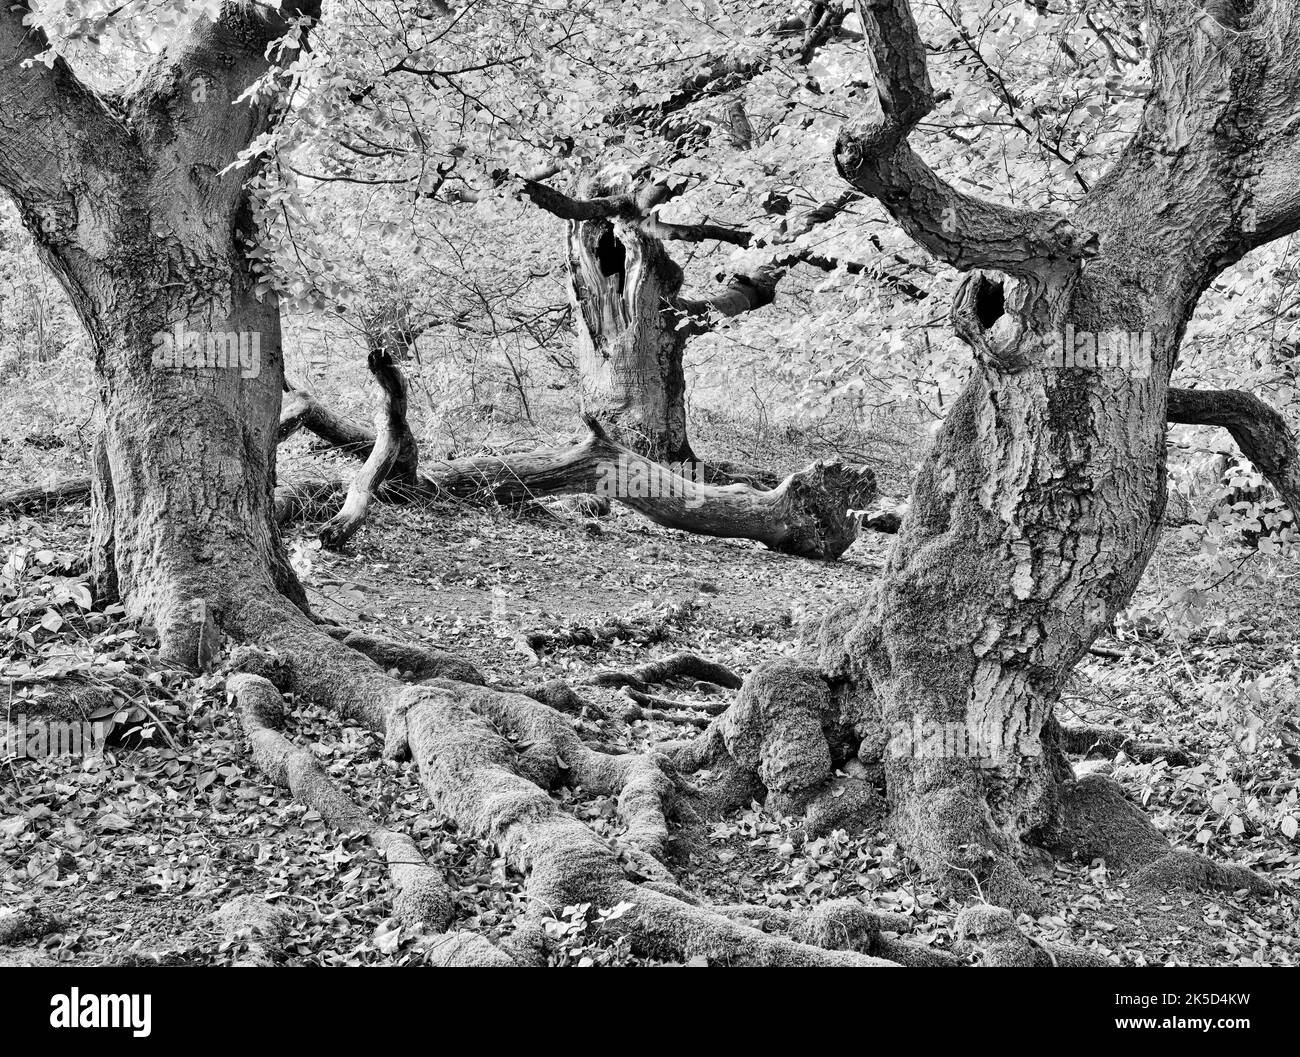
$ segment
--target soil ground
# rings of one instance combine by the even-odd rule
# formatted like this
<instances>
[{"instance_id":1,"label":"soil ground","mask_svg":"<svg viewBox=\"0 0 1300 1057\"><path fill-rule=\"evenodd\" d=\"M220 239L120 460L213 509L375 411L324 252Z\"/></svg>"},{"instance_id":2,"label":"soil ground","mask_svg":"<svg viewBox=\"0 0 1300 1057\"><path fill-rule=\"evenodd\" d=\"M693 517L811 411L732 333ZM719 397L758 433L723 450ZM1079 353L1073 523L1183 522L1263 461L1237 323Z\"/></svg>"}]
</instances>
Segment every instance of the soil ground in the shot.
<instances>
[{"instance_id":1,"label":"soil ground","mask_svg":"<svg viewBox=\"0 0 1300 1057\"><path fill-rule=\"evenodd\" d=\"M139 961L229 963L244 958L249 937L223 937L208 917L237 894L256 893L289 911L291 931L275 958L298 964L409 964L423 961L430 938L402 930L390 916L385 872L363 839L334 832L253 771L217 675L194 678L158 669L149 629L130 628L115 613L84 612L70 574L87 535L85 508L0 521L0 547L9 563L0 584L0 674L9 718L34 710L43 687L98 687L110 696L118 725L105 752L82 757L10 755L0 774L0 908L41 907L59 927L21 949L76 963ZM1274 898L1138 892L1102 862L1061 863L1038 879L1050 910L1021 924L1034 936L1096 949L1120 964L1291 964L1300 959L1295 883L1300 877L1296 767L1300 765L1299 558L1232 551L1241 568L1230 583L1198 591L1209 561L1196 544L1171 528L1131 609L1076 677L1062 704L1063 719L1114 722L1147 737L1180 741L1194 752L1193 766L1102 762L1176 844L1256 868L1280 885ZM530 684L558 676L577 684L596 671L689 649L745 673L764 660L795 653L798 622L827 605L862 596L883 564L890 537L867 534L836 564L773 555L755 544L693 537L653 526L627 511L594 520L538 508L522 513L463 506L423 509L381 506L344 554L322 552L304 525L291 546L314 604L325 617L467 656L502 684ZM848 896L912 919L915 939L951 950L957 905L925 880L885 833L844 834L806 841L795 822L752 807L711 825L677 873L684 886L710 901L794 908ZM522 877L491 846L432 814L411 765L384 762L373 736L299 701L288 734L311 746L336 780L376 817L411 833L457 891L456 926L496 936L511 930L523 907ZM693 735L694 725L622 720L615 690L578 688L612 718L574 717L586 735L623 749ZM595 908L556 908L560 964L618 964L639 961L599 928ZM596 626L610 615L665 629L652 644L605 640L589 646L534 652L524 633L576 624ZM578 788L560 794L568 808L611 839L619 834L613 802ZM5 488L29 483L40 448L10 459ZM656 689L689 705L703 694L685 684ZM284 461L300 469L310 459L300 449Z\"/></svg>"}]
</instances>

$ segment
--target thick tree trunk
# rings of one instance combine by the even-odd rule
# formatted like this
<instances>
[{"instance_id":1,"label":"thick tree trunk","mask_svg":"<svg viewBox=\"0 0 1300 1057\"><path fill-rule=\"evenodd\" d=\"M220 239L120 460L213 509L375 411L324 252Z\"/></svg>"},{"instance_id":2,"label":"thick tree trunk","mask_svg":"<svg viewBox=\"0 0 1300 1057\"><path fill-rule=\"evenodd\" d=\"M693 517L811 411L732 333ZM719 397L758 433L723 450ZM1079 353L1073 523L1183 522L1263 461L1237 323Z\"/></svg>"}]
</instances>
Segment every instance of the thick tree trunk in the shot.
<instances>
[{"instance_id":1,"label":"thick tree trunk","mask_svg":"<svg viewBox=\"0 0 1300 1057\"><path fill-rule=\"evenodd\" d=\"M569 289L574 311L581 406L625 446L657 462L681 464L695 460L687 435L683 351L690 331L681 326L682 314L675 310L683 281L683 273L660 240L621 220L602 218L571 222L568 240ZM627 190L593 183L583 189L592 196L623 192Z\"/></svg>"},{"instance_id":2,"label":"thick tree trunk","mask_svg":"<svg viewBox=\"0 0 1300 1057\"><path fill-rule=\"evenodd\" d=\"M945 184L908 148L907 133L934 105L922 44L906 0L859 4L879 107L869 119L841 134L836 159L846 180L879 199L917 241L970 274L954 298L953 326L975 351L976 368L923 465L882 580L861 604L826 617L816 631L815 668L779 664L752 676L733 712L698 742L674 750L680 765L692 769L729 760L740 775L727 780L743 792L753 781L816 818L835 795L841 806L859 801L861 820L882 807L872 794L886 791L891 828L925 870L978 886L988 900L1023 907L1036 902L1019 866L1039 850L1105 856L1162 884L1262 885L1248 874L1176 852L1112 783L1076 781L1057 740L1052 710L1072 669L1131 596L1155 546L1165 499L1165 429L1168 386L1182 333L1206 284L1269 230L1245 219L1238 158L1259 142L1254 93L1264 72L1251 35L1233 37L1212 19L1169 28L1157 49L1155 89L1142 130L1071 218L984 203ZM1281 192L1277 226L1296 226L1292 198ZM832 776L838 766L860 782L853 797ZM1270 41L1278 26L1253 29Z\"/></svg>"},{"instance_id":3,"label":"thick tree trunk","mask_svg":"<svg viewBox=\"0 0 1300 1057\"><path fill-rule=\"evenodd\" d=\"M158 240L148 241L153 268L106 277L116 312L99 311L94 337L101 388L98 414L105 459L98 465L93 508L92 573L97 583L114 582L129 614L155 624L170 660L193 666L203 635L232 591L272 576L274 587L301 598L273 519L278 410L283 378L278 309L273 298L257 301L233 243L195 267L199 247L174 243L175 255L161 253ZM244 357L233 365L200 366L192 359L191 341L227 344L229 334ZM185 335L175 367L162 361L156 337ZM231 231L231 217L211 217L212 229Z\"/></svg>"},{"instance_id":4,"label":"thick tree trunk","mask_svg":"<svg viewBox=\"0 0 1300 1057\"><path fill-rule=\"evenodd\" d=\"M283 378L278 305L273 295L258 298L244 247L254 235L238 154L271 120L273 98L235 102L268 68L265 51L309 5L289 3L283 12L257 6L226 5L215 22L196 18L183 42L156 60L117 109L107 107L58 60L52 67L11 59L22 83L9 88L22 102L0 116L0 183L13 195L43 257L61 279L91 339L99 388L90 559L93 581L101 594L117 593L129 614L158 628L165 660L194 667L212 655L220 611L240 590L278 589L305 606L273 520L276 428ZM23 24L19 7L0 16L0 43L19 57L41 50L42 36Z\"/></svg>"}]
</instances>

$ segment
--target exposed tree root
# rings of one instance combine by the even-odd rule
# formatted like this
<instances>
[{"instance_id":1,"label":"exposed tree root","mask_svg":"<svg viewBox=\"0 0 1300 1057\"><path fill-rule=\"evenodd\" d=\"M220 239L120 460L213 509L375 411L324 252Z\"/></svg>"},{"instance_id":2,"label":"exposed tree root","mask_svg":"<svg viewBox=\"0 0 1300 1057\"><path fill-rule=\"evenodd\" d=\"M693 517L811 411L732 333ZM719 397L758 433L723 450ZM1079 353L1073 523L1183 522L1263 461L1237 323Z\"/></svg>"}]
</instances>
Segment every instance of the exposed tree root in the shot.
<instances>
[{"instance_id":1,"label":"exposed tree root","mask_svg":"<svg viewBox=\"0 0 1300 1057\"><path fill-rule=\"evenodd\" d=\"M397 893L393 901L394 915L406 925L438 932L445 931L452 918L454 896L440 872L427 864L413 841L405 835L377 824L335 786L311 751L294 745L277 730L283 723L284 711L282 695L267 679L256 675L238 673L227 678L226 695L239 716L250 741L254 763L274 782L287 788L300 802L317 811L328 826L363 833L388 864L390 878Z\"/></svg>"},{"instance_id":2,"label":"exposed tree root","mask_svg":"<svg viewBox=\"0 0 1300 1057\"><path fill-rule=\"evenodd\" d=\"M1089 775L1077 781L1064 783L1057 791L1056 811L1049 825L1038 835L1044 847L1063 857L1103 858L1109 867L1132 873L1134 884L1159 888L1247 890L1265 896L1275 890L1269 881L1245 867L1218 863L1196 853L1173 848L1139 807L1128 800L1119 785L1099 775Z\"/></svg>"},{"instance_id":3,"label":"exposed tree root","mask_svg":"<svg viewBox=\"0 0 1300 1057\"><path fill-rule=\"evenodd\" d=\"M1191 766L1194 761L1181 747L1171 743L1137 740L1115 728L1098 725L1070 725L1060 724L1057 731L1058 742L1063 752L1075 755L1089 756L1096 752L1112 758L1122 753L1141 763L1150 763L1163 758L1172 766Z\"/></svg>"},{"instance_id":4,"label":"exposed tree root","mask_svg":"<svg viewBox=\"0 0 1300 1057\"><path fill-rule=\"evenodd\" d=\"M651 708L674 709L686 709L715 716L724 713L730 705L727 700L707 700L679 699L642 692L626 685L622 690L622 695L635 704Z\"/></svg>"},{"instance_id":5,"label":"exposed tree root","mask_svg":"<svg viewBox=\"0 0 1300 1057\"><path fill-rule=\"evenodd\" d=\"M612 617L597 625L575 622L558 629L538 629L524 633L523 638L529 648L535 650L557 649L575 646L611 645L615 640L647 646L658 642L686 626L694 615L696 603L692 596L657 608L641 616Z\"/></svg>"},{"instance_id":6,"label":"exposed tree root","mask_svg":"<svg viewBox=\"0 0 1300 1057\"><path fill-rule=\"evenodd\" d=\"M726 811L758 794L774 812L802 816L811 835L835 828L857 829L901 820L887 810L884 794L892 773L889 764L896 753L911 753L913 766L934 776L934 785L919 804L911 826L933 833L952 834L953 854L940 860L959 882L964 875L993 903L1035 909L1041 901L1017 866L1017 858L1032 858L1038 845L1062 856L1104 857L1115 869L1133 872L1135 883L1199 887L1245 888L1260 894L1273 890L1268 882L1245 868L1218 864L1193 853L1174 850L1140 809L1126 800L1117 785L1095 776L1073 781L1062 756L1052 821L1017 848L981 831L981 815L970 806L982 802L983 792L952 783L954 774L941 752L929 761L923 742L896 742L870 717L850 713L817 668L783 659L759 667L749 676L732 706L695 739L659 747L685 775L707 769L710 778L699 787L709 811ZM915 841L903 841L915 854ZM982 848L999 849L991 857Z\"/></svg>"},{"instance_id":7,"label":"exposed tree root","mask_svg":"<svg viewBox=\"0 0 1300 1057\"><path fill-rule=\"evenodd\" d=\"M598 719L608 719L607 714L602 708L582 698L564 681L557 678L535 686L519 688L517 691L557 711L577 715L589 715Z\"/></svg>"},{"instance_id":8,"label":"exposed tree root","mask_svg":"<svg viewBox=\"0 0 1300 1057\"><path fill-rule=\"evenodd\" d=\"M823 902L806 911L791 911L763 906L741 904L716 908L721 914L760 927L774 927L788 934L792 939L827 949L848 950L883 958L904 966L945 967L960 965L959 960L946 952L934 950L924 945L884 935L888 932L905 933L911 931L911 922L906 916L872 911L852 898Z\"/></svg>"},{"instance_id":9,"label":"exposed tree root","mask_svg":"<svg viewBox=\"0 0 1300 1057\"><path fill-rule=\"evenodd\" d=\"M985 904L976 904L964 908L957 917L956 930L959 942L980 953L983 965L994 967L1109 967L1113 963L1097 953L1069 945L1039 942L1024 934L1016 924L1014 916L1006 909Z\"/></svg>"},{"instance_id":10,"label":"exposed tree root","mask_svg":"<svg viewBox=\"0 0 1300 1057\"><path fill-rule=\"evenodd\" d=\"M655 698L638 692L629 688L624 688L623 694L629 702L623 709L621 714L624 721L649 720L696 726L702 728L708 727L710 721L707 717L698 715L683 715L674 710L690 706L664 698ZM654 707L653 702L663 704L666 708Z\"/></svg>"},{"instance_id":11,"label":"exposed tree root","mask_svg":"<svg viewBox=\"0 0 1300 1057\"><path fill-rule=\"evenodd\" d=\"M442 678L411 686L391 679L357 651L345 647L280 600L254 597L240 600L227 615L229 630L275 651L276 667L288 689L324 704L408 747L433 803L468 830L494 840L511 860L528 869L529 920L534 923L566 906L587 901L602 908L630 902L632 908L614 924L640 952L664 957L705 957L725 964L828 965L892 964L881 959L848 951L828 950L754 930L683 897L663 863L676 786L661 757L635 754L611 756L585 746L562 714L529 697ZM615 847L561 808L546 790L579 785L593 793L616 796L626 831ZM447 941L457 958L471 948L493 963L501 961L474 939ZM255 667L254 651L244 651L244 662Z\"/></svg>"},{"instance_id":12,"label":"exposed tree root","mask_svg":"<svg viewBox=\"0 0 1300 1057\"><path fill-rule=\"evenodd\" d=\"M743 683L742 678L724 666L689 652L681 652L664 659L654 660L628 670L607 670L594 674L587 682L591 685L610 687L628 686L643 691L651 684L667 682L675 678L688 677L704 680L730 689L739 689Z\"/></svg>"},{"instance_id":13,"label":"exposed tree root","mask_svg":"<svg viewBox=\"0 0 1300 1057\"><path fill-rule=\"evenodd\" d=\"M709 814L719 814L749 801L756 789L763 791L770 811L802 816L808 834L815 836L840 828L856 831L884 822L883 768L866 766L855 755L854 733L836 718L827 683L813 667L785 660L760 666L747 679L734 703L697 739L660 747L685 774L707 769L711 778L700 787Z\"/></svg>"},{"instance_id":14,"label":"exposed tree root","mask_svg":"<svg viewBox=\"0 0 1300 1057\"><path fill-rule=\"evenodd\" d=\"M111 706L115 699L112 687L92 684L73 674L61 679L41 679L38 693L17 697L15 692L33 685L24 680L0 680L0 700L4 701L7 714L20 713L32 717L72 721L83 720L96 712Z\"/></svg>"},{"instance_id":15,"label":"exposed tree root","mask_svg":"<svg viewBox=\"0 0 1300 1057\"><path fill-rule=\"evenodd\" d=\"M440 677L478 684L485 682L481 673L474 665L460 657L441 651L336 626L323 626L323 631L346 646L363 654L386 671L408 674L416 679Z\"/></svg>"}]
</instances>

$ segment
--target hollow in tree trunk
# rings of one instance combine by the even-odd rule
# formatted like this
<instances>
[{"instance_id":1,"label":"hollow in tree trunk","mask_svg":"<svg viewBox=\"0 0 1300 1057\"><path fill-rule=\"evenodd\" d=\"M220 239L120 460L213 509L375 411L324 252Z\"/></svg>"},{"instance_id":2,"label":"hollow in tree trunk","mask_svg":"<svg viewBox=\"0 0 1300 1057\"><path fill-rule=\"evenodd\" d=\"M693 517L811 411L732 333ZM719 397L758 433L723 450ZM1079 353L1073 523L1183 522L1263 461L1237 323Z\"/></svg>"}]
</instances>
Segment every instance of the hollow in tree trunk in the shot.
<instances>
[{"instance_id":1,"label":"hollow in tree trunk","mask_svg":"<svg viewBox=\"0 0 1300 1057\"><path fill-rule=\"evenodd\" d=\"M684 276L661 240L643 232L638 225L616 217L571 221L568 239L568 274L577 338L576 354L582 410L599 421L615 440L658 463L683 463L695 460L687 435L685 378L682 357L688 334L676 307ZM583 190L592 197L626 192L627 188L588 180Z\"/></svg>"},{"instance_id":2,"label":"hollow in tree trunk","mask_svg":"<svg viewBox=\"0 0 1300 1057\"><path fill-rule=\"evenodd\" d=\"M1154 88L1143 125L1114 167L1070 217L992 205L950 188L909 149L907 133L933 106L924 50L906 0L859 5L879 104L877 116L843 130L835 154L842 174L857 188L880 199L915 240L970 274L954 299L953 325L976 352L976 369L925 460L882 580L863 600L821 621L808 666L783 663L755 674L737 706L702 742L675 750L688 769L730 761L732 789L760 785L782 802L825 815L829 797L883 814L908 852L929 871L978 886L992 902L1033 904L1021 867L1047 852L1102 856L1160 882L1260 887L1253 875L1172 850L1115 785L1096 778L1076 782L1057 741L1054 708L1072 669L1131 596L1154 548L1165 499L1166 398L1180 339L1201 293L1217 272L1252 248L1300 225L1300 210L1285 190L1283 120L1256 109L1275 77L1295 91L1300 63L1269 50L1293 45L1297 26L1257 8L1239 32L1213 20L1157 27ZM833 769L850 765L862 788L846 798ZM1249 184L1238 161L1246 155L1257 168Z\"/></svg>"}]
</instances>

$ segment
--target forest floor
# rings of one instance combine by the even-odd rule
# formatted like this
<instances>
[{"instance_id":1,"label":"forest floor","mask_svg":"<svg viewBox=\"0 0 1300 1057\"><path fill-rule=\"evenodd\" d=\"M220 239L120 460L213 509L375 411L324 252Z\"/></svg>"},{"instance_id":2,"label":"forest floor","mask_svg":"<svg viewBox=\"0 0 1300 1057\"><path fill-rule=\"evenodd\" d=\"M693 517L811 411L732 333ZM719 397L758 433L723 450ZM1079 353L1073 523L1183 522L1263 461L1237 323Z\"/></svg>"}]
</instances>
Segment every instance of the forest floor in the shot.
<instances>
[{"instance_id":1,"label":"forest floor","mask_svg":"<svg viewBox=\"0 0 1300 1057\"><path fill-rule=\"evenodd\" d=\"M195 677L159 670L149 628L131 628L114 612L89 612L73 568L87 536L86 509L71 508L0 522L0 685L11 725L47 687L82 686L114 725L106 751L81 757L14 754L0 762L0 943L7 911L38 907L50 918L47 935L26 937L25 950L68 962L227 964L246 957L251 935L225 936L209 918L235 896L252 892L286 911L287 930L273 957L295 964L411 964L423 961L431 938L402 929L391 916L385 868L362 838L334 832L255 771L217 674ZM1146 737L1182 742L1195 757L1189 767L1120 759L1089 763L1113 774L1177 845L1252 867L1279 884L1274 898L1138 891L1100 862L1061 863L1037 879L1049 910L1020 924L1034 937L1092 948L1120 964L1292 964L1299 962L1300 682L1300 558L1233 552L1246 574L1206 591L1207 560L1196 545L1171 528L1129 612L1076 675L1062 703L1062 718L1115 723ZM831 604L860 596L882 568L890 537L867 534L837 564L816 563L769 553L753 543L698 538L659 528L622 509L598 520L536 509L525 514L463 506L419 509L383 506L342 555L323 552L304 534L293 543L294 560L320 614L346 624L464 655L504 686L559 677L577 685L594 673L689 649L745 673L763 661L796 653L799 621ZM912 919L914 940L951 950L957 905L925 879L885 833L835 834L807 841L795 822L752 806L708 826L676 871L683 886L709 901L795 908L846 896ZM287 732L313 749L335 780L376 818L410 833L456 891L456 927L496 936L510 931L524 907L523 876L492 847L433 814L412 765L382 761L375 736L300 701ZM613 690L581 685L579 692L607 715L573 717L585 734L630 750L695 733L693 724L622 719L623 699ZM641 961L601 930L597 908L554 908L560 964L621 964ZM526 632L602 623L611 616L657 631L651 643L610 640L553 650L529 649ZM620 831L613 801L575 787L561 793L566 808L611 839ZM683 701L683 718L702 693L686 685L653 688Z\"/></svg>"}]
</instances>

